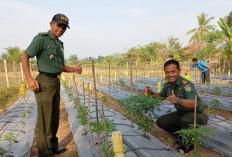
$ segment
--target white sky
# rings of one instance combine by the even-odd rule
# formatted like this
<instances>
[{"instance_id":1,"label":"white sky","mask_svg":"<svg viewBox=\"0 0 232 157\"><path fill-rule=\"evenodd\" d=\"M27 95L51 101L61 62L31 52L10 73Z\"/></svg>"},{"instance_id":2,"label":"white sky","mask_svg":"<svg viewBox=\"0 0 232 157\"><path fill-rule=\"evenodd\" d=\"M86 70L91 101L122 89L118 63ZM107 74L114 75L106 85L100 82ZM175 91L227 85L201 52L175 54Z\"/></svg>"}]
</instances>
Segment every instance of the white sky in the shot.
<instances>
[{"instance_id":1,"label":"white sky","mask_svg":"<svg viewBox=\"0 0 232 157\"><path fill-rule=\"evenodd\" d=\"M49 22L56 13L64 13L69 19L71 29L67 29L66 33L60 38L64 42L65 54L66 59L72 54L77 54L78 58L104 56L120 52L124 52L131 47L141 45L146 45L154 41L163 42L167 42L167 38L171 36L178 38L184 47L187 44L190 37L186 35L186 32L198 26L197 17L203 12L216 18L211 23L216 25L220 17L224 18L232 9L232 0L61 0L40 0L36 1L30 0L0 0L0 56L4 49L10 46L12 47L17 46L25 50L32 40L34 36L41 32L46 32L50 29Z\"/></svg>"}]
</instances>

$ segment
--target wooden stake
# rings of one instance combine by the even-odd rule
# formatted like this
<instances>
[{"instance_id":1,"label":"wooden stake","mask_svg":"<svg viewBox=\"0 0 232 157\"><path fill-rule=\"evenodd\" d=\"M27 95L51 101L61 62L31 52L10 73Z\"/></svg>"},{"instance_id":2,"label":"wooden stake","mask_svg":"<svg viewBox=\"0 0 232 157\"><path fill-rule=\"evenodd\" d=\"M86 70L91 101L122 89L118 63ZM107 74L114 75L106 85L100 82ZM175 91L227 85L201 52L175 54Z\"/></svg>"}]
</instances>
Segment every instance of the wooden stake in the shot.
<instances>
[{"instance_id":1,"label":"wooden stake","mask_svg":"<svg viewBox=\"0 0 232 157\"><path fill-rule=\"evenodd\" d=\"M7 64L6 60L4 60L4 64L5 72L6 80L7 88L9 88L9 82L8 73Z\"/></svg>"},{"instance_id":2,"label":"wooden stake","mask_svg":"<svg viewBox=\"0 0 232 157\"><path fill-rule=\"evenodd\" d=\"M84 107L84 112L86 112L86 107L85 94L85 83L83 81L83 93ZM83 134L87 134L87 126L85 124L84 129L85 127L85 133Z\"/></svg>"},{"instance_id":3,"label":"wooden stake","mask_svg":"<svg viewBox=\"0 0 232 157\"><path fill-rule=\"evenodd\" d=\"M103 120L105 135L106 139L107 151L108 157L110 157L109 145L108 142L108 136L106 123L104 111L102 99L101 87L101 83L99 80L99 84L100 98L100 103L102 112Z\"/></svg>"},{"instance_id":4,"label":"wooden stake","mask_svg":"<svg viewBox=\"0 0 232 157\"><path fill-rule=\"evenodd\" d=\"M76 105L77 109L80 101L78 100L80 100L79 97L79 96L78 92L75 78L75 74L73 74L73 78L74 88L76 95L76 97L78 98L77 107Z\"/></svg>"},{"instance_id":5,"label":"wooden stake","mask_svg":"<svg viewBox=\"0 0 232 157\"><path fill-rule=\"evenodd\" d=\"M90 106L90 88L89 83L87 84L88 88L88 109L89 123L90 136L91 142L91 147L93 147L93 138L91 126L91 119Z\"/></svg>"},{"instance_id":6,"label":"wooden stake","mask_svg":"<svg viewBox=\"0 0 232 157\"><path fill-rule=\"evenodd\" d=\"M22 67L22 63L20 63L20 68L22 81L24 81L24 76Z\"/></svg>"},{"instance_id":7,"label":"wooden stake","mask_svg":"<svg viewBox=\"0 0 232 157\"><path fill-rule=\"evenodd\" d=\"M197 95L195 95L195 99L194 112L194 127L196 131L196 115L197 101ZM194 139L194 152L196 152L196 145L197 147L196 143L196 139Z\"/></svg>"},{"instance_id":8,"label":"wooden stake","mask_svg":"<svg viewBox=\"0 0 232 157\"><path fill-rule=\"evenodd\" d=\"M110 86L111 88L110 81L111 83L110 78L111 71L110 64L110 59L109 62L109 97L110 95Z\"/></svg>"},{"instance_id":9,"label":"wooden stake","mask_svg":"<svg viewBox=\"0 0 232 157\"><path fill-rule=\"evenodd\" d=\"M101 152L100 141L99 126L98 114L97 99L96 86L95 71L94 65L94 61L92 58L92 70L93 76L94 90L95 104L96 119L97 127L97 138L98 142L99 156L101 156Z\"/></svg>"},{"instance_id":10,"label":"wooden stake","mask_svg":"<svg viewBox=\"0 0 232 157\"><path fill-rule=\"evenodd\" d=\"M133 96L133 84L132 71L132 58L130 58L130 76L131 90L131 96Z\"/></svg>"}]
</instances>

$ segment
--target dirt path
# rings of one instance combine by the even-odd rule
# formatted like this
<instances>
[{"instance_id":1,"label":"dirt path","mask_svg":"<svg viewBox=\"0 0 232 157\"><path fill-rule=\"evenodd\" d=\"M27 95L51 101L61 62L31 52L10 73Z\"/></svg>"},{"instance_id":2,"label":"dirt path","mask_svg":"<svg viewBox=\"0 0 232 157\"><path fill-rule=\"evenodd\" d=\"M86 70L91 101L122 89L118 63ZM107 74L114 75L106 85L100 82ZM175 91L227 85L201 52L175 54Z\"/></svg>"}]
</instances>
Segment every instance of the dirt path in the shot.
<instances>
[{"instance_id":1,"label":"dirt path","mask_svg":"<svg viewBox=\"0 0 232 157\"><path fill-rule=\"evenodd\" d=\"M72 132L71 134L70 127L68 121L68 114L66 113L63 101L61 99L60 110L60 118L59 127L58 131L57 136L59 140L59 147L66 147L67 149L67 151L59 155L56 155L56 157L77 157L77 154L75 146L73 139ZM35 141L32 148L31 157L37 157L38 152L36 147L36 143Z\"/></svg>"}]
</instances>

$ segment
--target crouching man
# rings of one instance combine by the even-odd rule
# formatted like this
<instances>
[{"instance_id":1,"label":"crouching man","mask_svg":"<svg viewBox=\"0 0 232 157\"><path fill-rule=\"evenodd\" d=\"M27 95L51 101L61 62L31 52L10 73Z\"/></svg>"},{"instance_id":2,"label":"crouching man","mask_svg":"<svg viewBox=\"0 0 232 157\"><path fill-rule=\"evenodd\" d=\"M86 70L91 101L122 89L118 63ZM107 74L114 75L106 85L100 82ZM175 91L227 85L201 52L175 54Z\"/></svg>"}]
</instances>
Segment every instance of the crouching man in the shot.
<instances>
[{"instance_id":1,"label":"crouching man","mask_svg":"<svg viewBox=\"0 0 232 157\"><path fill-rule=\"evenodd\" d=\"M188 128L190 124L193 124L194 120L194 111L195 99L195 95L197 95L197 104L196 123L199 125L203 125L207 124L208 118L207 112L205 111L205 107L203 103L197 94L194 84L190 81L180 76L181 69L178 61L174 60L168 60L164 65L164 69L166 76L167 80L164 85L160 93L155 93L149 86L145 87L145 91L149 94L153 95L157 97L165 97L168 101L174 105L177 111L166 114L159 117L156 122L158 126L173 135L178 138L177 143L181 145L179 148L185 150L183 151L188 152L193 149L193 146L186 148L182 145L183 143L183 139L175 134L174 133L182 129Z\"/></svg>"}]
</instances>

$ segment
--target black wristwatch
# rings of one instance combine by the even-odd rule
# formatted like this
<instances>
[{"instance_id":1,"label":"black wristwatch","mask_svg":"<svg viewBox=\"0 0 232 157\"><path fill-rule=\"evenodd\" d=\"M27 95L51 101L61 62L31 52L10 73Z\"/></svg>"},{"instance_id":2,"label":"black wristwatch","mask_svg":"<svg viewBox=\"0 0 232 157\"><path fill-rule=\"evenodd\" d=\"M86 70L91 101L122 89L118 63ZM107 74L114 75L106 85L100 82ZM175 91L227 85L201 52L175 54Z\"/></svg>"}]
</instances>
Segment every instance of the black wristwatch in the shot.
<instances>
[{"instance_id":1,"label":"black wristwatch","mask_svg":"<svg viewBox=\"0 0 232 157\"><path fill-rule=\"evenodd\" d=\"M178 104L181 104L182 100L182 98L179 98L178 100Z\"/></svg>"}]
</instances>

